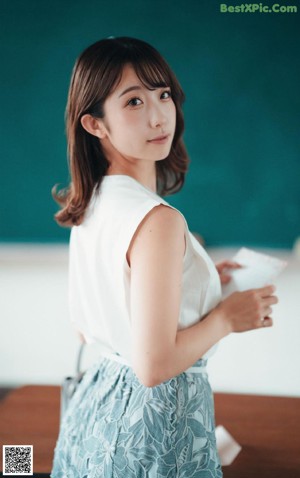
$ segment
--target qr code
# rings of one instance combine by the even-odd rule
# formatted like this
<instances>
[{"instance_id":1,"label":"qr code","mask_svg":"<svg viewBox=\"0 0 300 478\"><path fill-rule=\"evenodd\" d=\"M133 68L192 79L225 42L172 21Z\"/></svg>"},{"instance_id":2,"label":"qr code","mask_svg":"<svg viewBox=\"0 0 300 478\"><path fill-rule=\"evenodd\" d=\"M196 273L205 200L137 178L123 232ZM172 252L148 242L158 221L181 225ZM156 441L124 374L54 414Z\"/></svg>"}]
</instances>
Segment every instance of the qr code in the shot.
<instances>
[{"instance_id":1,"label":"qr code","mask_svg":"<svg viewBox=\"0 0 300 478\"><path fill-rule=\"evenodd\" d=\"M28 476L33 475L33 445L3 445L3 476L28 475Z\"/></svg>"}]
</instances>

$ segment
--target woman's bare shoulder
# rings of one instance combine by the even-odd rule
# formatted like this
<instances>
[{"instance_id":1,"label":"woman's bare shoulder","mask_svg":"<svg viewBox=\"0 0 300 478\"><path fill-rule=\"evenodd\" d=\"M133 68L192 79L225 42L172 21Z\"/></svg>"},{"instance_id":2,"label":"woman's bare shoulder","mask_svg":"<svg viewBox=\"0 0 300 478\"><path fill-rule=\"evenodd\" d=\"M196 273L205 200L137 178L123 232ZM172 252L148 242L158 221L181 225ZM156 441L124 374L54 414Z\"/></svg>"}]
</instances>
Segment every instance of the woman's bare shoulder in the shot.
<instances>
[{"instance_id":1,"label":"woman's bare shoulder","mask_svg":"<svg viewBox=\"0 0 300 478\"><path fill-rule=\"evenodd\" d=\"M166 224L166 220L169 226L173 226L184 227L184 218L182 214L176 209L168 205L162 203L150 209L150 211L145 217L140 226L147 223L154 222L163 226L167 225Z\"/></svg>"},{"instance_id":2,"label":"woman's bare shoulder","mask_svg":"<svg viewBox=\"0 0 300 478\"><path fill-rule=\"evenodd\" d=\"M129 265L133 250L149 249L164 248L167 242L169 248L181 248L184 243L185 221L183 215L176 209L164 204L159 204L151 209L141 222L133 235L130 245L127 252L127 260Z\"/></svg>"}]
</instances>

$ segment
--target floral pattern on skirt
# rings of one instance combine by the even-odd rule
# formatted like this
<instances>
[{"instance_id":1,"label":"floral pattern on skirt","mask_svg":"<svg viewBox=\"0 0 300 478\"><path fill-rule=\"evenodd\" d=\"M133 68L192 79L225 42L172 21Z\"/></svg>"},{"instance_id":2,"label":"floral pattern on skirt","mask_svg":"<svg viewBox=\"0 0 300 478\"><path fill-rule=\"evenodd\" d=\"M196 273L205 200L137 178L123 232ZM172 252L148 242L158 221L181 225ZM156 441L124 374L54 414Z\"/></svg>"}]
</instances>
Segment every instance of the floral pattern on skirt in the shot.
<instances>
[{"instance_id":1,"label":"floral pattern on skirt","mask_svg":"<svg viewBox=\"0 0 300 478\"><path fill-rule=\"evenodd\" d=\"M55 449L51 478L219 478L223 476L216 446L213 396L206 372L200 373L185 372L155 387L147 387L141 384L131 368L106 358L102 358L87 370L64 415ZM204 361L200 359L194 365L203 365Z\"/></svg>"}]
</instances>

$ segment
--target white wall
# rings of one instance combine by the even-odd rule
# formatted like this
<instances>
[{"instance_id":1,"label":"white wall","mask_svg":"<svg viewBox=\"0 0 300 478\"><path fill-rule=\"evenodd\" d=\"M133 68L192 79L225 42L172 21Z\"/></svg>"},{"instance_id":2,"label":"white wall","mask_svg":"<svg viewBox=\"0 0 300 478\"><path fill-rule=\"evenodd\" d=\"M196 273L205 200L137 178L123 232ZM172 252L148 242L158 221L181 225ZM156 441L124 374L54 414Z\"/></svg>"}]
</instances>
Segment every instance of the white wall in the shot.
<instances>
[{"instance_id":1,"label":"white wall","mask_svg":"<svg viewBox=\"0 0 300 478\"><path fill-rule=\"evenodd\" d=\"M79 341L68 320L67 297L67 263L68 259L66 246L18 245L2 246L0 248L0 303L1 323L0 346L0 386L17 386L25 384L59 384L65 375L73 374ZM210 359L209 366L210 380L214 391L279 395L300 396L300 260L289 251L267 250L256 249L257 251L266 252L288 261L288 267L277 281L277 294L281 302L273 308L274 327L241 334L232 334L221 342L215 355ZM238 249L212 249L208 251L215 261L231 257ZM87 368L97 357L97 348L93 345L85 352L83 366Z\"/></svg>"}]
</instances>

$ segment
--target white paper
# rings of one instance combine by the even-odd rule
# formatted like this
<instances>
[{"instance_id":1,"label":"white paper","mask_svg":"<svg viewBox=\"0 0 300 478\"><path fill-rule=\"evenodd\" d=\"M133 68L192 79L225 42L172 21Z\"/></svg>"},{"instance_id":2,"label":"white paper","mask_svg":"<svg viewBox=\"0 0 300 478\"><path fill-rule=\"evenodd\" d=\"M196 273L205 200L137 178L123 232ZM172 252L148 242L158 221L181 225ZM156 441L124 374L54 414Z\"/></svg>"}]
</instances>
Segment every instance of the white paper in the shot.
<instances>
[{"instance_id":1,"label":"white paper","mask_svg":"<svg viewBox=\"0 0 300 478\"><path fill-rule=\"evenodd\" d=\"M238 253L231 259L244 267L237 269L233 269L229 271L231 278L230 282L223 286L223 299L235 291L243 291L254 288L259 288L273 283L276 278L286 266L287 262L280 260L275 257L264 254L245 248L241 248Z\"/></svg>"},{"instance_id":2,"label":"white paper","mask_svg":"<svg viewBox=\"0 0 300 478\"><path fill-rule=\"evenodd\" d=\"M215 435L216 434L217 447L221 462L221 465L224 466L230 465L234 460L242 448L222 425L216 427Z\"/></svg>"}]
</instances>

